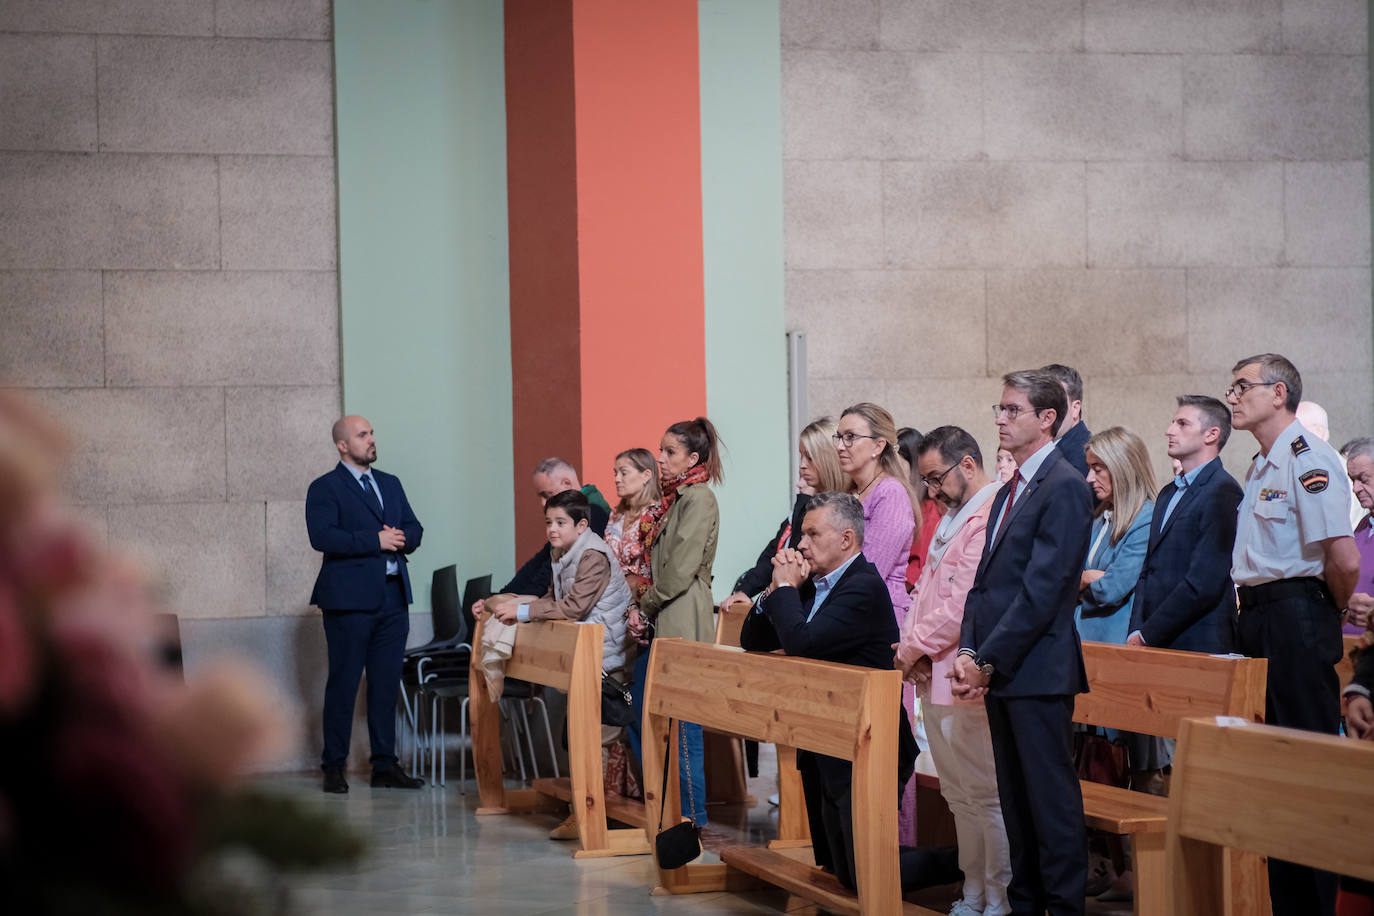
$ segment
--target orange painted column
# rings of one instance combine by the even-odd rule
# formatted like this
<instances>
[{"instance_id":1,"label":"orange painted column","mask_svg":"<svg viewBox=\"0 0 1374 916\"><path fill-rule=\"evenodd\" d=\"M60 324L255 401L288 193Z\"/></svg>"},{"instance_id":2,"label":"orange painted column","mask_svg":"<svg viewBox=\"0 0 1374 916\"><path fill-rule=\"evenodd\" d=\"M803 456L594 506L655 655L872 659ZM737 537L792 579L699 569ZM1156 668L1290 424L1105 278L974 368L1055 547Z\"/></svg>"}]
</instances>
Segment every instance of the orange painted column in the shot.
<instances>
[{"instance_id":1,"label":"orange painted column","mask_svg":"<svg viewBox=\"0 0 1374 916\"><path fill-rule=\"evenodd\" d=\"M706 404L697 0L506 0L505 23L516 535L517 558L527 557L543 540L542 522L529 483L529 471L551 453L565 457L614 504L611 469L615 453L638 445L656 451L663 431L670 423L702 414Z\"/></svg>"}]
</instances>

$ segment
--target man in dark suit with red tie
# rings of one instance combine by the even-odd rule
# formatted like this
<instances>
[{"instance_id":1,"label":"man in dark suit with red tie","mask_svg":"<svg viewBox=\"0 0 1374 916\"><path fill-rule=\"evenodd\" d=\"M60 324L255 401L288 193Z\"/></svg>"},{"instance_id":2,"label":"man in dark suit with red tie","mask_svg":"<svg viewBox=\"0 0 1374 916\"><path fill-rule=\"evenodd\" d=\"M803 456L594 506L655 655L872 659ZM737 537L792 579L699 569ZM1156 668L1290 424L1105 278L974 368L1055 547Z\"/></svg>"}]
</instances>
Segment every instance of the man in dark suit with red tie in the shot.
<instances>
[{"instance_id":1,"label":"man in dark suit with red tie","mask_svg":"<svg viewBox=\"0 0 1374 916\"><path fill-rule=\"evenodd\" d=\"M1074 613L1092 522L1092 495L1084 479L1054 446L1054 436L1067 409L1064 389L1051 374L1034 370L1006 374L1001 401L994 408L1000 444L1014 456L1018 471L996 496L990 509L987 543L965 606L959 653L955 660L953 692L964 699L985 698L1013 873L1007 896L1015 914L1084 914L1087 860L1086 839L1081 792L1072 757L1072 718L1075 695L1088 689Z\"/></svg>"},{"instance_id":2,"label":"man in dark suit with red tie","mask_svg":"<svg viewBox=\"0 0 1374 916\"><path fill-rule=\"evenodd\" d=\"M410 777L399 767L395 751L395 709L409 624L408 607L412 599L406 556L419 546L423 530L411 509L398 478L371 468L378 455L373 430L365 417L347 415L333 424L332 435L341 461L334 470L310 483L304 510L311 546L325 554L310 602L322 609L329 664L323 715L324 747L322 758L325 793L347 793L348 785L344 775L358 685L364 670L367 675L367 709L373 787L419 788L424 781Z\"/></svg>"}]
</instances>

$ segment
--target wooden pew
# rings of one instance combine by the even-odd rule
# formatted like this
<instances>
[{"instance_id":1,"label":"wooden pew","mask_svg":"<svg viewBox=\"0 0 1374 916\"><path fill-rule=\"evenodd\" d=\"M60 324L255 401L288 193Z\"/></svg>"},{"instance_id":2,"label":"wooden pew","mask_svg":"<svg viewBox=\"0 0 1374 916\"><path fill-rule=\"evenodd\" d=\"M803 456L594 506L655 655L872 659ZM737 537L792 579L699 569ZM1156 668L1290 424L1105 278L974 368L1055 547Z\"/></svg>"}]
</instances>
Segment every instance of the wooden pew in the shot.
<instances>
[{"instance_id":1,"label":"wooden pew","mask_svg":"<svg viewBox=\"0 0 1374 916\"><path fill-rule=\"evenodd\" d=\"M1175 739L1185 718L1203 715L1236 717L1253 723L1264 720L1267 661L1263 659L1227 658L1197 653L1088 642L1082 643L1091 692L1076 697L1075 722ZM1132 837L1135 884L1134 911L1139 916L1170 913L1163 844L1168 822L1168 799L1085 781L1081 783L1087 826ZM1268 912L1267 878L1263 861L1257 856L1236 853L1229 862L1231 909L1214 911L1253 914Z\"/></svg>"},{"instance_id":2,"label":"wooden pew","mask_svg":"<svg viewBox=\"0 0 1374 916\"><path fill-rule=\"evenodd\" d=\"M1200 719L1182 722L1175 756L1166 841L1167 877L1172 888L1170 912L1179 916L1209 916L1224 910L1229 884L1226 878L1227 850L1239 849L1374 881L1374 845L1369 844L1369 830L1374 818L1374 744L1296 730L1244 723L1231 725Z\"/></svg>"},{"instance_id":3,"label":"wooden pew","mask_svg":"<svg viewBox=\"0 0 1374 916\"><path fill-rule=\"evenodd\" d=\"M709 730L703 730L703 754L708 804L737 804L751 806L757 801L748 794L744 750L740 739ZM715 644L738 647L741 628L750 605L738 601L727 613L717 609Z\"/></svg>"},{"instance_id":4,"label":"wooden pew","mask_svg":"<svg viewBox=\"0 0 1374 916\"><path fill-rule=\"evenodd\" d=\"M601 686L603 625L561 621L519 623L511 657L506 666L506 676L553 687L567 692L568 779L535 779L529 789L508 790L504 787L500 748L500 714L497 704L489 700L481 658L480 642L483 622L477 623L469 682L473 760L480 799L479 816L545 809L568 801L578 826L579 842L573 854L577 858L643 854L650 851L644 828L644 806L618 796L605 797L601 759ZM606 816L635 826L627 828L608 829Z\"/></svg>"},{"instance_id":5,"label":"wooden pew","mask_svg":"<svg viewBox=\"0 0 1374 916\"><path fill-rule=\"evenodd\" d=\"M812 845L803 789L795 763L795 748L776 744L775 753L779 775L778 836L767 843L770 849L801 849ZM738 647L745 616L753 606L746 602L737 602L730 606L729 613L717 613L716 645Z\"/></svg>"},{"instance_id":6,"label":"wooden pew","mask_svg":"<svg viewBox=\"0 0 1374 916\"><path fill-rule=\"evenodd\" d=\"M869 916L931 912L901 901L897 835L897 715L900 704L900 673L766 654L750 654L734 649L674 639L654 640L645 691L643 741L646 820L655 830L662 812L665 826L681 821L676 729L669 730L669 719L690 721L720 731L854 761L852 799L855 834L856 895L818 868L769 849L745 846L721 849L719 864L694 863L675 870L659 869L658 895L748 889L762 880L808 899L833 912ZM669 766L666 797L659 798L665 763Z\"/></svg>"}]
</instances>

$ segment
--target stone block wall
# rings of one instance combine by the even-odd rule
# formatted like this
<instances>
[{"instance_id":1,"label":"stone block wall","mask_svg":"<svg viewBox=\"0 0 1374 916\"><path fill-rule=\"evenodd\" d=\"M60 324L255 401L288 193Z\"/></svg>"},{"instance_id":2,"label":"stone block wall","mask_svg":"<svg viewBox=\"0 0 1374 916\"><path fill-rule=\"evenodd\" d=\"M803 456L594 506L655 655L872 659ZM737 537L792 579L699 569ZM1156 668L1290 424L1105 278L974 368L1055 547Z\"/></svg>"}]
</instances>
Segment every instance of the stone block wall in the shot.
<instances>
[{"instance_id":1,"label":"stone block wall","mask_svg":"<svg viewBox=\"0 0 1374 916\"><path fill-rule=\"evenodd\" d=\"M188 670L222 647L258 657L301 710L301 765L315 758L325 656L308 600L318 559L305 537L303 503L307 483L334 463L327 429L340 408L336 214L330 0L6 0L0 4L0 343L0 383L21 388L71 427L78 437L68 497L110 545L142 555L182 623Z\"/></svg>"},{"instance_id":2,"label":"stone block wall","mask_svg":"<svg viewBox=\"0 0 1374 916\"><path fill-rule=\"evenodd\" d=\"M1235 359L1267 349L1286 353L1303 372L1308 396L1329 408L1333 440L1374 433L1370 282L1369 105L1366 4L1360 0L863 0L782 0L787 324L808 333L810 410L817 415L865 398L885 404L900 422L923 429L951 422L967 427L989 451L997 445L990 411L1005 371L1059 361L1075 365L1086 379L1085 417L1091 429L1126 424L1146 438L1161 471L1167 468L1163 436L1178 393L1221 394ZM1242 433L1224 455L1233 471L1245 467L1254 441Z\"/></svg>"}]
</instances>

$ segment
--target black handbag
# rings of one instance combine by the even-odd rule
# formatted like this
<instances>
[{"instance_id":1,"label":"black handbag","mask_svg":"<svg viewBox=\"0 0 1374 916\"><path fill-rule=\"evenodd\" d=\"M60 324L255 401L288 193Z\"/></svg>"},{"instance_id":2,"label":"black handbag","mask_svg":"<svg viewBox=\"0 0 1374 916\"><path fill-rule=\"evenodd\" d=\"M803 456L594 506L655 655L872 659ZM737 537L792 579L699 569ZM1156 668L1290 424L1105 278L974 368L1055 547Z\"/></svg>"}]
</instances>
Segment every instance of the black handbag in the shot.
<instances>
[{"instance_id":1,"label":"black handbag","mask_svg":"<svg viewBox=\"0 0 1374 916\"><path fill-rule=\"evenodd\" d=\"M630 689L610 674L603 674L601 685L601 724L616 727L625 727L635 723Z\"/></svg>"},{"instance_id":2,"label":"black handbag","mask_svg":"<svg viewBox=\"0 0 1374 916\"><path fill-rule=\"evenodd\" d=\"M687 780L691 820L663 829L663 815L666 805L661 804L658 830L655 839L656 859L660 868L671 870L685 866L701 855L700 831L694 820L695 807L688 759L684 743L679 733L678 746ZM669 762L665 759L660 801L662 803L666 797L669 767ZM675 726L674 720L670 720L669 727L670 737Z\"/></svg>"}]
</instances>

